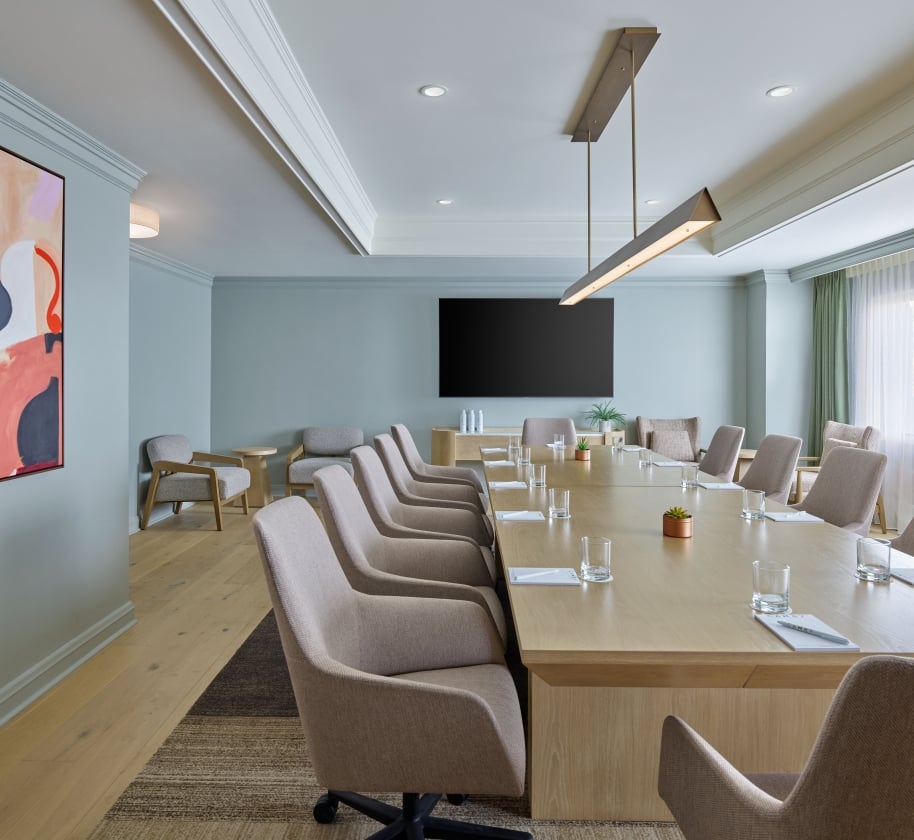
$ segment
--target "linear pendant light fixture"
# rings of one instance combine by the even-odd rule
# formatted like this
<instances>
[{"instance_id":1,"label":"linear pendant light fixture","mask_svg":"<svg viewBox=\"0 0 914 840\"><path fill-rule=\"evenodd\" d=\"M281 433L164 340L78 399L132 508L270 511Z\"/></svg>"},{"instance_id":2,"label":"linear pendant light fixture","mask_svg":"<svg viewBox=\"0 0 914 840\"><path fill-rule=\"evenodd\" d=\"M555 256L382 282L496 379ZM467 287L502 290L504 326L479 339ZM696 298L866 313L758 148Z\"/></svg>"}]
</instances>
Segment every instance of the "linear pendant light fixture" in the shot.
<instances>
[{"instance_id":1,"label":"linear pendant light fixture","mask_svg":"<svg viewBox=\"0 0 914 840\"><path fill-rule=\"evenodd\" d=\"M637 229L637 198L635 124L635 76L659 36L655 27L624 28L572 138L572 142L588 142L588 273L567 288L561 300L560 305L573 305L720 220L720 216L707 189L703 189L639 235ZM633 240L594 268L590 268L590 161L589 144L597 140L629 88L631 92L632 186Z\"/></svg>"}]
</instances>

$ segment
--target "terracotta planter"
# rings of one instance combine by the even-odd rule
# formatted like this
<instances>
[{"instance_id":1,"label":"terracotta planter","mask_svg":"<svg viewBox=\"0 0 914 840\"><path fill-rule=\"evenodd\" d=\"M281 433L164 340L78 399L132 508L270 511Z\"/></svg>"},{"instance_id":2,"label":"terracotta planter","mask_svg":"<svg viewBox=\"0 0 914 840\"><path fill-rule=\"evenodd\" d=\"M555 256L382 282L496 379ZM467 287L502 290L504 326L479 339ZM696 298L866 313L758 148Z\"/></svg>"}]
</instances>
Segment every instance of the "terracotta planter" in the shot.
<instances>
[{"instance_id":1,"label":"terracotta planter","mask_svg":"<svg viewBox=\"0 0 914 840\"><path fill-rule=\"evenodd\" d=\"M575 459L582 461L589 461L591 454L591 450L587 449L588 450L575 449Z\"/></svg>"},{"instance_id":2,"label":"terracotta planter","mask_svg":"<svg viewBox=\"0 0 914 840\"><path fill-rule=\"evenodd\" d=\"M692 517L680 519L670 517L664 514L663 517L663 532L664 536L680 538L688 538L692 537Z\"/></svg>"}]
</instances>

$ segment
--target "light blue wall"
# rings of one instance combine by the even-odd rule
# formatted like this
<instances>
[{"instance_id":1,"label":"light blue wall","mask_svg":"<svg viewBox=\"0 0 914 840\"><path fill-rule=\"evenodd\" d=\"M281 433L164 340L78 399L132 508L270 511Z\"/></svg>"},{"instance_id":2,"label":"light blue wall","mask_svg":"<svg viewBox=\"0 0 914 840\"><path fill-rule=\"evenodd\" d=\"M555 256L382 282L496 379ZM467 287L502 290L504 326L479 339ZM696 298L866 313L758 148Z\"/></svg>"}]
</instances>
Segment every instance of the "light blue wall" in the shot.
<instances>
[{"instance_id":1,"label":"light blue wall","mask_svg":"<svg viewBox=\"0 0 914 840\"><path fill-rule=\"evenodd\" d=\"M456 425L461 407L483 408L488 425L519 425L525 416L560 415L580 417L593 401L610 396L600 393L578 399L441 399L437 397L437 301L440 296L559 297L566 282L466 281L255 279L216 278L213 291L213 399L212 444L218 452L245 445L274 445L281 451L270 460L271 481L276 489L284 482L283 457L298 441L301 428L307 425L355 424L364 428L369 439L396 421L410 425L426 458L430 452L430 428L437 425ZM717 424L746 422L746 292L742 282L651 281L623 280L610 287L615 301L615 405L633 420L637 414L657 417L702 415L706 443ZM467 341L486 341L468 327ZM587 363L570 355L568 364Z\"/></svg>"},{"instance_id":2,"label":"light blue wall","mask_svg":"<svg viewBox=\"0 0 914 840\"><path fill-rule=\"evenodd\" d=\"M165 260L135 245L130 252L130 365L128 462L130 466L128 513L128 531L137 531L150 475L145 445L149 438L162 434L178 433L187 435L196 451L210 451L211 359L211 278L185 266ZM152 521L170 513L170 505L159 505L153 512Z\"/></svg>"},{"instance_id":3,"label":"light blue wall","mask_svg":"<svg viewBox=\"0 0 914 840\"><path fill-rule=\"evenodd\" d=\"M128 543L123 514L128 493L127 449L128 243L126 232L129 192L136 188L140 172L0 80L0 145L65 176L63 301L64 339L64 468L0 482L0 723L133 623L133 608L128 596Z\"/></svg>"}]
</instances>

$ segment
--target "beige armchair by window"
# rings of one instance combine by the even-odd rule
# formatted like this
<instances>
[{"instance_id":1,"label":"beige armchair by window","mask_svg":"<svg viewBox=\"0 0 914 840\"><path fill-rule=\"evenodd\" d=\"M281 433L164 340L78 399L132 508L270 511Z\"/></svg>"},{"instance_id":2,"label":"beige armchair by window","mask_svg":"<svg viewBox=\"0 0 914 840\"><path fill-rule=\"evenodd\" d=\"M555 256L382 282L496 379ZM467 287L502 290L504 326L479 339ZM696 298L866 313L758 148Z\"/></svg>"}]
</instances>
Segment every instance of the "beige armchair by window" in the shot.
<instances>
[{"instance_id":1,"label":"beige armchair by window","mask_svg":"<svg viewBox=\"0 0 914 840\"><path fill-rule=\"evenodd\" d=\"M218 530L223 530L222 507L240 497L245 515L249 513L247 492L251 482L250 472L242 466L242 458L194 451L185 435L165 435L152 438L147 444L147 453L152 466L152 475L140 526L142 530L146 528L154 506L160 503L172 503L174 512L179 513L184 501L212 501ZM225 466L207 466L203 464L220 464Z\"/></svg>"},{"instance_id":2,"label":"beige armchair by window","mask_svg":"<svg viewBox=\"0 0 914 840\"><path fill-rule=\"evenodd\" d=\"M868 838L911 838L914 821L914 797L911 793L911 779L914 774L914 728L909 711L914 705L914 661L899 656L867 656L856 663L848 672L838 688L807 763L801 774L753 773L743 775L680 718L670 715L663 724L658 790L688 840L862 840ZM764 739L764 731L745 735Z\"/></svg>"},{"instance_id":3,"label":"beige armchair by window","mask_svg":"<svg viewBox=\"0 0 914 840\"><path fill-rule=\"evenodd\" d=\"M802 442L800 437L781 435L766 435L758 446L756 454L745 474L737 483L744 488L764 491L766 498L783 504L787 502Z\"/></svg>"},{"instance_id":4,"label":"beige armchair by window","mask_svg":"<svg viewBox=\"0 0 914 840\"><path fill-rule=\"evenodd\" d=\"M796 480L792 488L794 503L802 501L815 482L822 464L829 453L837 447L848 447L869 450L877 450L881 441L881 433L874 426L855 426L827 420L823 429L823 447L821 456L799 456L796 476ZM887 532L881 488L876 503L876 513L883 533Z\"/></svg>"},{"instance_id":5,"label":"beige armchair by window","mask_svg":"<svg viewBox=\"0 0 914 840\"><path fill-rule=\"evenodd\" d=\"M823 462L817 479L804 499L792 507L798 510L804 510L833 524L864 536L869 532L887 461L884 454L863 449L840 447L833 450Z\"/></svg>"},{"instance_id":6,"label":"beige armchair by window","mask_svg":"<svg viewBox=\"0 0 914 840\"><path fill-rule=\"evenodd\" d=\"M351 475L353 471L349 454L352 449L364 443L364 434L361 428L342 426L340 427L306 427L302 433L302 443L287 456L287 469L286 496L291 496L294 490L299 490L306 494L308 489L313 488L313 474L323 467L336 464L347 470Z\"/></svg>"},{"instance_id":7,"label":"beige armchair by window","mask_svg":"<svg viewBox=\"0 0 914 840\"><path fill-rule=\"evenodd\" d=\"M636 433L639 446L650 449L671 459L697 463L701 457L701 422L699 417L667 419L657 419L638 416L636 420Z\"/></svg>"},{"instance_id":8,"label":"beige armchair by window","mask_svg":"<svg viewBox=\"0 0 914 840\"><path fill-rule=\"evenodd\" d=\"M489 566L490 557L476 546L463 540L409 539L383 536L377 529L351 476L336 465L322 469L315 474L315 484L323 521L337 557L351 586L358 591L378 595L409 595L419 597L446 598L475 601L489 613L503 643L507 644L507 626L503 609L494 589L496 578L494 562Z\"/></svg>"},{"instance_id":9,"label":"beige armchair by window","mask_svg":"<svg viewBox=\"0 0 914 840\"><path fill-rule=\"evenodd\" d=\"M526 446L553 444L555 434L563 434L565 445L570 448L575 446L577 439L575 423L572 418L526 418L523 423L521 443Z\"/></svg>"},{"instance_id":10,"label":"beige armchair by window","mask_svg":"<svg viewBox=\"0 0 914 840\"><path fill-rule=\"evenodd\" d=\"M732 481L746 429L737 426L723 425L716 430L707 449L699 463L700 471L714 476L718 481L725 482Z\"/></svg>"},{"instance_id":11,"label":"beige armchair by window","mask_svg":"<svg viewBox=\"0 0 914 840\"><path fill-rule=\"evenodd\" d=\"M311 762L318 781L329 789L313 808L316 821L330 823L341 802L386 825L384 836L533 840L529 833L444 820L431 813L443 793L520 796L525 786L525 741L517 693L490 618L479 604L463 600L368 595L351 589L316 513L305 500L295 497L278 500L254 515L254 527ZM402 808L382 803L356 791L402 793Z\"/></svg>"}]
</instances>

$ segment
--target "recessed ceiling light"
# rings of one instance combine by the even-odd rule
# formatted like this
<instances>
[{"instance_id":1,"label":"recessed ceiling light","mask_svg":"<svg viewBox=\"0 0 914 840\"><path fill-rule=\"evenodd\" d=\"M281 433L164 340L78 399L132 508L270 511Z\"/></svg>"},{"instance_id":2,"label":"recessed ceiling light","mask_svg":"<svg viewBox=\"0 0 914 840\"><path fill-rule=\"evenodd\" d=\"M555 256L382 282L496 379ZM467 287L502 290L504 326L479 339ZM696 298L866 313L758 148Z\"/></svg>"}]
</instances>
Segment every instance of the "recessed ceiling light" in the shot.
<instances>
[{"instance_id":1,"label":"recessed ceiling light","mask_svg":"<svg viewBox=\"0 0 914 840\"><path fill-rule=\"evenodd\" d=\"M420 94L429 97L439 97L445 95L447 92L447 88L442 85L434 84L422 86L419 90Z\"/></svg>"},{"instance_id":2,"label":"recessed ceiling light","mask_svg":"<svg viewBox=\"0 0 914 840\"><path fill-rule=\"evenodd\" d=\"M455 203L453 199L446 198L443 198L436 200L436 204L443 206L449 206Z\"/></svg>"},{"instance_id":3,"label":"recessed ceiling light","mask_svg":"<svg viewBox=\"0 0 914 840\"><path fill-rule=\"evenodd\" d=\"M788 96L795 92L796 88L792 85L781 85L772 88L766 91L766 95L770 97L777 98Z\"/></svg>"},{"instance_id":4,"label":"recessed ceiling light","mask_svg":"<svg viewBox=\"0 0 914 840\"><path fill-rule=\"evenodd\" d=\"M661 201L657 199L648 199L643 202L647 205L658 205Z\"/></svg>"}]
</instances>

